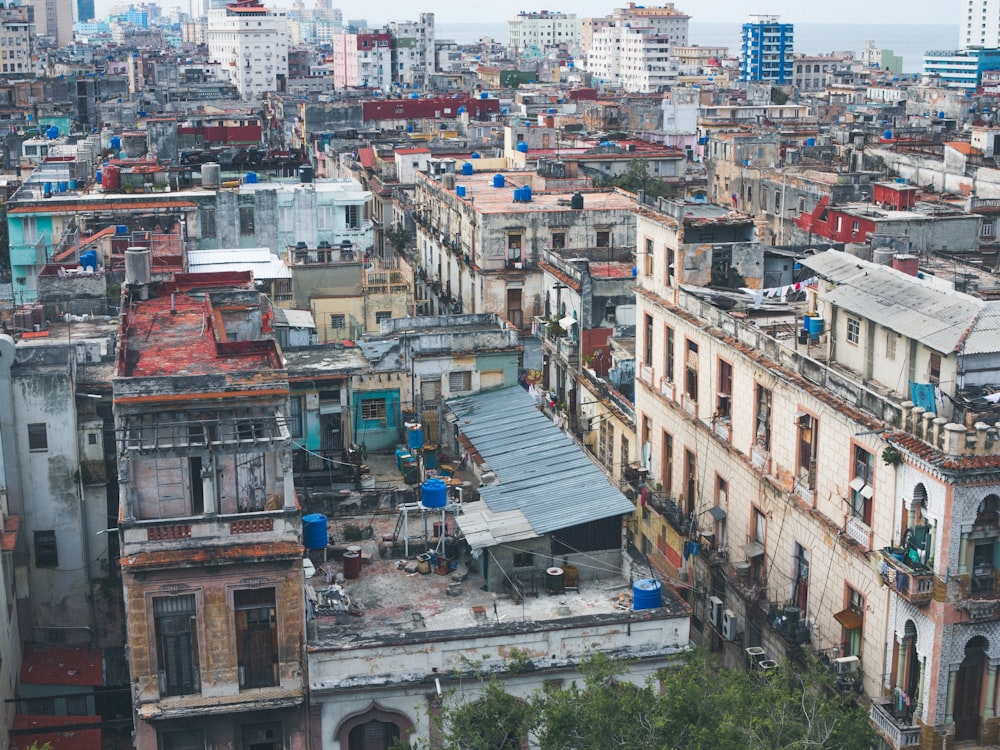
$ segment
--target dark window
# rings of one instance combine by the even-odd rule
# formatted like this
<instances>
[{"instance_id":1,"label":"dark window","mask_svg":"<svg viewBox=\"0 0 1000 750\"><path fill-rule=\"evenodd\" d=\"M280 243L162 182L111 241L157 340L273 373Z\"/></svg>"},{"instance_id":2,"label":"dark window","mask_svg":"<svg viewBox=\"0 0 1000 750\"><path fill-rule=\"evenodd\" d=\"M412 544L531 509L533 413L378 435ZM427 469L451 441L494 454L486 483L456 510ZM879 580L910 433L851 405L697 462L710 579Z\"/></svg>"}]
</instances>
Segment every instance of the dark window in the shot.
<instances>
[{"instance_id":1,"label":"dark window","mask_svg":"<svg viewBox=\"0 0 1000 750\"><path fill-rule=\"evenodd\" d=\"M354 229L359 228L360 224L359 219L359 206L355 205L347 205L345 208L345 221L346 227Z\"/></svg>"},{"instance_id":2,"label":"dark window","mask_svg":"<svg viewBox=\"0 0 1000 750\"><path fill-rule=\"evenodd\" d=\"M513 567L533 567L534 563L534 558L533 553L527 552L513 552Z\"/></svg>"},{"instance_id":3,"label":"dark window","mask_svg":"<svg viewBox=\"0 0 1000 750\"><path fill-rule=\"evenodd\" d=\"M380 324L381 322L386 321L391 319L392 315L391 311L375 311L375 320L376 324Z\"/></svg>"},{"instance_id":4,"label":"dark window","mask_svg":"<svg viewBox=\"0 0 1000 750\"><path fill-rule=\"evenodd\" d=\"M685 449L684 466L684 509L685 515L690 515L695 509L697 490L696 459L695 455L692 451Z\"/></svg>"},{"instance_id":5,"label":"dark window","mask_svg":"<svg viewBox=\"0 0 1000 750\"><path fill-rule=\"evenodd\" d=\"M164 750L204 750L206 746L205 743L204 730L200 729L186 730L164 731L161 736L161 742L160 747Z\"/></svg>"},{"instance_id":6,"label":"dark window","mask_svg":"<svg viewBox=\"0 0 1000 750\"><path fill-rule=\"evenodd\" d=\"M56 534L55 530L41 530L34 532L35 559L36 567L58 567L58 556Z\"/></svg>"},{"instance_id":7,"label":"dark window","mask_svg":"<svg viewBox=\"0 0 1000 750\"><path fill-rule=\"evenodd\" d=\"M665 431L663 432L662 453L661 461L662 485L663 490L668 496L672 493L673 471L673 436Z\"/></svg>"},{"instance_id":8,"label":"dark window","mask_svg":"<svg viewBox=\"0 0 1000 750\"><path fill-rule=\"evenodd\" d=\"M605 248L610 247L610 231L605 230L597 231L596 237L597 237L596 243L596 247L601 248Z\"/></svg>"},{"instance_id":9,"label":"dark window","mask_svg":"<svg viewBox=\"0 0 1000 750\"><path fill-rule=\"evenodd\" d=\"M30 715L55 715L54 699L50 697L31 698L25 701L27 710Z\"/></svg>"},{"instance_id":10,"label":"dark window","mask_svg":"<svg viewBox=\"0 0 1000 750\"><path fill-rule=\"evenodd\" d=\"M344 329L346 326L346 318L345 314L330 314L330 329Z\"/></svg>"},{"instance_id":11,"label":"dark window","mask_svg":"<svg viewBox=\"0 0 1000 750\"><path fill-rule=\"evenodd\" d=\"M859 445L854 445L854 457L853 476L849 484L850 490L850 502L852 516L868 525L872 523L872 508L874 476L874 455Z\"/></svg>"},{"instance_id":12,"label":"dark window","mask_svg":"<svg viewBox=\"0 0 1000 750\"><path fill-rule=\"evenodd\" d=\"M240 689L257 688L278 685L278 659L275 592L273 588L234 591L237 657Z\"/></svg>"},{"instance_id":13,"label":"dark window","mask_svg":"<svg viewBox=\"0 0 1000 750\"><path fill-rule=\"evenodd\" d=\"M771 391L758 384L756 388L756 410L755 419L756 423L755 438L755 444L767 453L770 449L772 396Z\"/></svg>"},{"instance_id":14,"label":"dark window","mask_svg":"<svg viewBox=\"0 0 1000 750\"><path fill-rule=\"evenodd\" d=\"M674 249L667 248L665 252L666 268L666 281L667 285L673 287L675 284L675 267L676 263L675 259L676 255Z\"/></svg>"},{"instance_id":15,"label":"dark window","mask_svg":"<svg viewBox=\"0 0 1000 750\"><path fill-rule=\"evenodd\" d=\"M685 393L688 399L697 403L698 395L698 382L699 360L698 356L699 348L696 342L687 340L687 353L685 365Z\"/></svg>"},{"instance_id":16,"label":"dark window","mask_svg":"<svg viewBox=\"0 0 1000 750\"><path fill-rule=\"evenodd\" d=\"M386 420L386 399L382 398L369 398L361 400L361 416L363 420Z\"/></svg>"},{"instance_id":17,"label":"dark window","mask_svg":"<svg viewBox=\"0 0 1000 750\"><path fill-rule=\"evenodd\" d=\"M551 245L553 249L564 249L566 246L566 232L553 232L552 234Z\"/></svg>"},{"instance_id":18,"label":"dark window","mask_svg":"<svg viewBox=\"0 0 1000 750\"><path fill-rule=\"evenodd\" d=\"M200 211L201 235L204 238L215 238L217 233L216 222L216 208L202 208Z\"/></svg>"},{"instance_id":19,"label":"dark window","mask_svg":"<svg viewBox=\"0 0 1000 750\"><path fill-rule=\"evenodd\" d=\"M350 730L348 737L348 750L388 750L396 745L400 737L400 730L396 724L374 720L363 724L359 725Z\"/></svg>"},{"instance_id":20,"label":"dark window","mask_svg":"<svg viewBox=\"0 0 1000 750\"><path fill-rule=\"evenodd\" d=\"M940 384L941 364L941 358L939 354L935 353L931 353L930 357L929 378L929 382L935 385Z\"/></svg>"},{"instance_id":21,"label":"dark window","mask_svg":"<svg viewBox=\"0 0 1000 750\"><path fill-rule=\"evenodd\" d=\"M798 445L797 454L797 463L799 478L810 488L815 487L816 459L816 450L818 443L818 420L810 414L800 414L797 420Z\"/></svg>"},{"instance_id":22,"label":"dark window","mask_svg":"<svg viewBox=\"0 0 1000 750\"><path fill-rule=\"evenodd\" d=\"M716 414L719 419L727 419L731 416L732 400L732 390L733 368L731 364L723 360L719 360L718 371L717 405Z\"/></svg>"},{"instance_id":23,"label":"dark window","mask_svg":"<svg viewBox=\"0 0 1000 750\"><path fill-rule=\"evenodd\" d=\"M644 357L643 364L647 366L652 366L653 338L653 317L646 313L644 325Z\"/></svg>"},{"instance_id":24,"label":"dark window","mask_svg":"<svg viewBox=\"0 0 1000 750\"><path fill-rule=\"evenodd\" d=\"M303 399L299 396L294 396L290 398L290 405L289 424L290 434L293 439L298 438L302 438L304 433L303 426Z\"/></svg>"},{"instance_id":25,"label":"dark window","mask_svg":"<svg viewBox=\"0 0 1000 750\"><path fill-rule=\"evenodd\" d=\"M90 714L88 704L87 697L82 695L72 695L66 697L66 706L67 714L73 716L83 716Z\"/></svg>"},{"instance_id":26,"label":"dark window","mask_svg":"<svg viewBox=\"0 0 1000 750\"><path fill-rule=\"evenodd\" d=\"M665 371L664 376L668 382L674 383L675 371L674 346L675 346L674 331L671 327L665 325Z\"/></svg>"},{"instance_id":27,"label":"dark window","mask_svg":"<svg viewBox=\"0 0 1000 750\"><path fill-rule=\"evenodd\" d=\"M45 423L32 423L27 425L28 443L29 451L47 451L47 427Z\"/></svg>"},{"instance_id":28,"label":"dark window","mask_svg":"<svg viewBox=\"0 0 1000 750\"><path fill-rule=\"evenodd\" d=\"M240 206L239 210L240 232L241 236L247 236L254 235L255 231L254 212L254 206Z\"/></svg>"},{"instance_id":29,"label":"dark window","mask_svg":"<svg viewBox=\"0 0 1000 750\"><path fill-rule=\"evenodd\" d=\"M153 598L154 629L161 696L193 694L199 690L199 682L197 673L198 659L196 620L196 604L194 595Z\"/></svg>"}]
</instances>

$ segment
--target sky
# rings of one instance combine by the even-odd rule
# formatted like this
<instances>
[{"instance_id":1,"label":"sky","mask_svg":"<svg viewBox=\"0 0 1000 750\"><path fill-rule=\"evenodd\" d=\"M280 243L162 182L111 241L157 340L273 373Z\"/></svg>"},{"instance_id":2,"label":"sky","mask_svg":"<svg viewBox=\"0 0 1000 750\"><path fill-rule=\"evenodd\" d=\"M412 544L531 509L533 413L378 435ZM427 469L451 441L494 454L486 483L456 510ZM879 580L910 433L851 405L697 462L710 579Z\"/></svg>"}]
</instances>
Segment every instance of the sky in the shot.
<instances>
[{"instance_id":1,"label":"sky","mask_svg":"<svg viewBox=\"0 0 1000 750\"><path fill-rule=\"evenodd\" d=\"M958 3L933 0L887 0L873 4L864 0L843 0L839 2L813 3L800 0L771 0L760 6L749 6L742 0L703 0L697 3L692 0L675 0L675 6L697 22L743 22L749 14L781 15L782 21L794 23L883 24L958 24ZM491 2L446 2L438 5L410 0L384 0L371 6L359 6L334 0L334 7L340 7L345 18L363 18L375 24L390 20L414 20L420 12L434 12L438 23L502 23L522 11L548 10L574 13L579 17L599 17L607 15L616 7L624 7L628 1L579 0L563 5L548 5L548 0L539 5L528 4L521 0L495 0ZM97 13L102 16L121 1L97 0ZM187 11L188 1L158 0L164 11L176 5ZM290 6L292 0L269 0L276 7ZM313 0L304 0L306 7L311 7ZM195 0L196 13L202 0ZM664 3L660 1L647 3L652 6Z\"/></svg>"}]
</instances>

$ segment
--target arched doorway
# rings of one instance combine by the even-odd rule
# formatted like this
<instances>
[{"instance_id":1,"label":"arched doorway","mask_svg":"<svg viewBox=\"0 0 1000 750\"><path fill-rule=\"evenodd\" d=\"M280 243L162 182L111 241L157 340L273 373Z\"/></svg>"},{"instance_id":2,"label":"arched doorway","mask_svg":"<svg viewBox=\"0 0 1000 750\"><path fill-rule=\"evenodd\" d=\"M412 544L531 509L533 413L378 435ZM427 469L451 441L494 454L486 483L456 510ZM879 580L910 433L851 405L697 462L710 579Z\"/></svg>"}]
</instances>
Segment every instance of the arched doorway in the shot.
<instances>
[{"instance_id":1,"label":"arched doorway","mask_svg":"<svg viewBox=\"0 0 1000 750\"><path fill-rule=\"evenodd\" d=\"M406 740L413 728L413 722L401 712L388 710L373 702L367 709L347 716L341 723L337 731L337 737L342 750L390 750L397 740Z\"/></svg>"},{"instance_id":2,"label":"arched doorway","mask_svg":"<svg viewBox=\"0 0 1000 750\"><path fill-rule=\"evenodd\" d=\"M966 644L964 657L956 676L953 714L956 730L956 742L978 739L982 709L984 677L986 672L988 642L984 637L978 636L973 638Z\"/></svg>"}]
</instances>

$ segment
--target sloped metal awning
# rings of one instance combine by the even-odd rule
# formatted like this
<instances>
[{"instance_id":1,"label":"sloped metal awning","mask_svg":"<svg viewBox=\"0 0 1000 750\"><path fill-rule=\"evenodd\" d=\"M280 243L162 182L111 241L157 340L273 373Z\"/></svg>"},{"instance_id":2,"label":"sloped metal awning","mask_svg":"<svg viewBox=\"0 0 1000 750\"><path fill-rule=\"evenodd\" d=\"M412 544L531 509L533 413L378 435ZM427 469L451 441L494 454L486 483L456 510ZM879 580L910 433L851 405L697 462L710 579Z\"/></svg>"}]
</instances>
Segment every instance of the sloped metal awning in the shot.
<instances>
[{"instance_id":1,"label":"sloped metal awning","mask_svg":"<svg viewBox=\"0 0 1000 750\"><path fill-rule=\"evenodd\" d=\"M855 630L861 627L863 623L863 616L855 610L851 608L847 608L834 615L834 619L840 623L846 630Z\"/></svg>"},{"instance_id":2,"label":"sloped metal awning","mask_svg":"<svg viewBox=\"0 0 1000 750\"><path fill-rule=\"evenodd\" d=\"M749 560L764 555L765 551L764 546L758 542L752 542L743 546L741 548Z\"/></svg>"},{"instance_id":3,"label":"sloped metal awning","mask_svg":"<svg viewBox=\"0 0 1000 750\"><path fill-rule=\"evenodd\" d=\"M722 508L718 506L713 506L707 511L715 521L722 521L726 519L726 511Z\"/></svg>"}]
</instances>

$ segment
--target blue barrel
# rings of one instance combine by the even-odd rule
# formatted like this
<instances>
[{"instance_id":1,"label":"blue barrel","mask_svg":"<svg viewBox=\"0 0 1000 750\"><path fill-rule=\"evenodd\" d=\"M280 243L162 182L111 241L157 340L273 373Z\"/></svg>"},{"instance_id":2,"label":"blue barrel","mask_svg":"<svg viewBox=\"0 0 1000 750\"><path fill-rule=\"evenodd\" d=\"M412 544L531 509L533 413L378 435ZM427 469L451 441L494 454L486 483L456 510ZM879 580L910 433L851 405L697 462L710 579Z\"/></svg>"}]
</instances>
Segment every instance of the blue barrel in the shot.
<instances>
[{"instance_id":1,"label":"blue barrel","mask_svg":"<svg viewBox=\"0 0 1000 750\"><path fill-rule=\"evenodd\" d=\"M806 145L807 147L811 147L815 146L815 138L807 138L806 141Z\"/></svg>"},{"instance_id":2,"label":"blue barrel","mask_svg":"<svg viewBox=\"0 0 1000 750\"><path fill-rule=\"evenodd\" d=\"M118 151L121 147L121 138L118 136L113 136L110 140L110 145L111 149Z\"/></svg>"},{"instance_id":3,"label":"blue barrel","mask_svg":"<svg viewBox=\"0 0 1000 750\"><path fill-rule=\"evenodd\" d=\"M81 253L79 257L79 265L84 268L91 268L96 270L97 266L97 254L96 250L88 250Z\"/></svg>"},{"instance_id":4,"label":"blue barrel","mask_svg":"<svg viewBox=\"0 0 1000 750\"><path fill-rule=\"evenodd\" d=\"M411 458L411 454L409 449L401 446L396 449L395 453L397 462L397 469L401 471L402 469L403 460Z\"/></svg>"},{"instance_id":5,"label":"blue barrel","mask_svg":"<svg viewBox=\"0 0 1000 750\"><path fill-rule=\"evenodd\" d=\"M893 136L892 130L888 129L884 131L883 135L883 139L888 140L892 140Z\"/></svg>"},{"instance_id":6,"label":"blue barrel","mask_svg":"<svg viewBox=\"0 0 1000 750\"><path fill-rule=\"evenodd\" d=\"M303 538L305 549L325 549L328 543L327 518L324 514L309 514L302 517L303 525Z\"/></svg>"},{"instance_id":7,"label":"blue barrel","mask_svg":"<svg viewBox=\"0 0 1000 750\"><path fill-rule=\"evenodd\" d=\"M523 189L520 187L516 187L513 192L513 198L514 202L522 202L523 198Z\"/></svg>"},{"instance_id":8,"label":"blue barrel","mask_svg":"<svg viewBox=\"0 0 1000 750\"><path fill-rule=\"evenodd\" d=\"M421 502L423 506L430 508L440 508L446 506L447 502L447 486L443 480L434 478L425 481L421 486Z\"/></svg>"},{"instance_id":9,"label":"blue barrel","mask_svg":"<svg viewBox=\"0 0 1000 750\"><path fill-rule=\"evenodd\" d=\"M423 436L422 425L418 423L407 423L407 443L411 451L415 451L420 450L423 446Z\"/></svg>"},{"instance_id":10,"label":"blue barrel","mask_svg":"<svg viewBox=\"0 0 1000 750\"><path fill-rule=\"evenodd\" d=\"M485 100L489 98L489 93L487 92L484 92L480 93L480 98L481 100Z\"/></svg>"},{"instance_id":11,"label":"blue barrel","mask_svg":"<svg viewBox=\"0 0 1000 750\"><path fill-rule=\"evenodd\" d=\"M43 189L44 193L49 194L53 193L52 192L52 183L50 182L44 182L43 185Z\"/></svg>"},{"instance_id":12,"label":"blue barrel","mask_svg":"<svg viewBox=\"0 0 1000 750\"><path fill-rule=\"evenodd\" d=\"M61 194L67 192L68 188L68 181L58 181L58 190Z\"/></svg>"},{"instance_id":13,"label":"blue barrel","mask_svg":"<svg viewBox=\"0 0 1000 750\"><path fill-rule=\"evenodd\" d=\"M463 185L456 185L456 195L459 197L466 197L466 187Z\"/></svg>"},{"instance_id":14,"label":"blue barrel","mask_svg":"<svg viewBox=\"0 0 1000 750\"><path fill-rule=\"evenodd\" d=\"M531 187L526 185L522 187L522 196L521 200L524 202L531 202L532 198L532 194Z\"/></svg>"},{"instance_id":15,"label":"blue barrel","mask_svg":"<svg viewBox=\"0 0 1000 750\"><path fill-rule=\"evenodd\" d=\"M816 316L818 317L806 317L806 329L810 336L815 339L818 339L823 330L823 318Z\"/></svg>"},{"instance_id":16,"label":"blue barrel","mask_svg":"<svg viewBox=\"0 0 1000 750\"><path fill-rule=\"evenodd\" d=\"M640 579L633 584L633 610L641 610L659 608L661 604L662 583L654 579Z\"/></svg>"},{"instance_id":17,"label":"blue barrel","mask_svg":"<svg viewBox=\"0 0 1000 750\"><path fill-rule=\"evenodd\" d=\"M464 114L466 112L466 108L464 107L459 107L457 111L457 114L460 115Z\"/></svg>"},{"instance_id":18,"label":"blue barrel","mask_svg":"<svg viewBox=\"0 0 1000 750\"><path fill-rule=\"evenodd\" d=\"M462 175L472 175L474 171L473 166L470 162L464 162L461 171Z\"/></svg>"},{"instance_id":19,"label":"blue barrel","mask_svg":"<svg viewBox=\"0 0 1000 750\"><path fill-rule=\"evenodd\" d=\"M414 132L414 127L412 124L408 124L406 129L408 133L410 133Z\"/></svg>"},{"instance_id":20,"label":"blue barrel","mask_svg":"<svg viewBox=\"0 0 1000 750\"><path fill-rule=\"evenodd\" d=\"M69 188L69 190L73 191L76 190L77 184L76 180L69 180L68 184Z\"/></svg>"},{"instance_id":21,"label":"blue barrel","mask_svg":"<svg viewBox=\"0 0 1000 750\"><path fill-rule=\"evenodd\" d=\"M517 143L516 150L521 153L527 153L529 148L527 143L522 141L522 142Z\"/></svg>"},{"instance_id":22,"label":"blue barrel","mask_svg":"<svg viewBox=\"0 0 1000 750\"><path fill-rule=\"evenodd\" d=\"M246 174L245 183L248 184L256 184L258 180L258 175L254 172L250 172Z\"/></svg>"},{"instance_id":23,"label":"blue barrel","mask_svg":"<svg viewBox=\"0 0 1000 750\"><path fill-rule=\"evenodd\" d=\"M121 235L126 235L128 232L128 225L116 225L116 234Z\"/></svg>"},{"instance_id":24,"label":"blue barrel","mask_svg":"<svg viewBox=\"0 0 1000 750\"><path fill-rule=\"evenodd\" d=\"M103 184L102 183L102 170L97 168L96 173L96 183L99 185Z\"/></svg>"},{"instance_id":25,"label":"blue barrel","mask_svg":"<svg viewBox=\"0 0 1000 750\"><path fill-rule=\"evenodd\" d=\"M505 178L503 174L498 173L493 176L493 187L498 188L503 188L505 185Z\"/></svg>"},{"instance_id":26,"label":"blue barrel","mask_svg":"<svg viewBox=\"0 0 1000 750\"><path fill-rule=\"evenodd\" d=\"M473 152L471 155L471 159L477 159L481 158L481 155L477 152Z\"/></svg>"}]
</instances>

